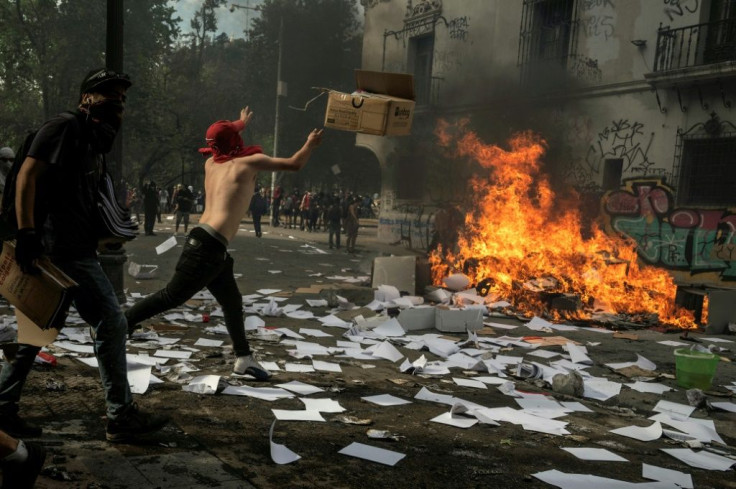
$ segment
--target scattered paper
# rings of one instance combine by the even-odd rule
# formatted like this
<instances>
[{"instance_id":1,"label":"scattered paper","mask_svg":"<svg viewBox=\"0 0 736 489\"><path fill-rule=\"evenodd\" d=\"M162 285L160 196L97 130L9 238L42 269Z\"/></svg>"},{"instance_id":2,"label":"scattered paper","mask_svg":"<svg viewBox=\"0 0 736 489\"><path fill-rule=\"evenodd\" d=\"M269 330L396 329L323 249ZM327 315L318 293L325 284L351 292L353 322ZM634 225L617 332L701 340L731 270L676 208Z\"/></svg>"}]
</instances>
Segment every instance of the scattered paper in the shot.
<instances>
[{"instance_id":1,"label":"scattered paper","mask_svg":"<svg viewBox=\"0 0 736 489\"><path fill-rule=\"evenodd\" d=\"M220 375L204 375L193 378L188 385L185 385L181 388L185 391L200 394L205 394L210 395L215 394L220 380Z\"/></svg>"},{"instance_id":2,"label":"scattered paper","mask_svg":"<svg viewBox=\"0 0 736 489\"><path fill-rule=\"evenodd\" d=\"M157 255L160 255L173 248L177 246L177 242L176 237L172 236L160 244L155 248Z\"/></svg>"},{"instance_id":3,"label":"scattered paper","mask_svg":"<svg viewBox=\"0 0 736 489\"><path fill-rule=\"evenodd\" d=\"M199 338L194 344L194 346L215 347L221 347L224 342L221 340L215 340L204 338Z\"/></svg>"},{"instance_id":4,"label":"scattered paper","mask_svg":"<svg viewBox=\"0 0 736 489\"><path fill-rule=\"evenodd\" d=\"M321 415L319 411L313 410L289 410L271 409L277 420L300 421L315 421L324 422L326 421Z\"/></svg>"},{"instance_id":5,"label":"scattered paper","mask_svg":"<svg viewBox=\"0 0 736 489\"><path fill-rule=\"evenodd\" d=\"M736 460L725 457L706 451L695 452L691 449L683 448L681 449L662 449L662 451L693 467L709 470L714 470L725 471L730 469L730 467L736 464Z\"/></svg>"},{"instance_id":6,"label":"scattered paper","mask_svg":"<svg viewBox=\"0 0 736 489\"><path fill-rule=\"evenodd\" d=\"M338 453L388 465L393 466L405 457L407 455L392 451L355 442L353 442L348 446L340 450Z\"/></svg>"},{"instance_id":7,"label":"scattered paper","mask_svg":"<svg viewBox=\"0 0 736 489\"><path fill-rule=\"evenodd\" d=\"M304 404L306 410L312 410L320 412L331 413L340 413L346 411L337 401L330 399L299 398Z\"/></svg>"},{"instance_id":8,"label":"scattered paper","mask_svg":"<svg viewBox=\"0 0 736 489\"><path fill-rule=\"evenodd\" d=\"M596 461L620 461L627 462L628 460L606 449L596 448L590 448L584 447L580 448L568 447L562 447L562 449L570 453L581 460Z\"/></svg>"},{"instance_id":9,"label":"scattered paper","mask_svg":"<svg viewBox=\"0 0 736 489\"><path fill-rule=\"evenodd\" d=\"M662 435L662 428L661 423L657 421L648 427L630 426L620 428L612 430L610 432L642 441L651 441L659 439Z\"/></svg>"},{"instance_id":10,"label":"scattered paper","mask_svg":"<svg viewBox=\"0 0 736 489\"><path fill-rule=\"evenodd\" d=\"M681 488L688 489L692 489L694 488L691 475L689 474L670 469L663 468L643 463L642 466L642 477L648 479L663 482L672 483Z\"/></svg>"},{"instance_id":11,"label":"scattered paper","mask_svg":"<svg viewBox=\"0 0 736 489\"><path fill-rule=\"evenodd\" d=\"M360 398L370 403L376 404L380 406L394 406L398 405L411 404L412 401L407 400L388 394L383 394L381 395L377 395L364 397Z\"/></svg>"},{"instance_id":12,"label":"scattered paper","mask_svg":"<svg viewBox=\"0 0 736 489\"><path fill-rule=\"evenodd\" d=\"M289 449L284 445L273 443L273 434L276 420L274 420L270 428L269 433L270 451L272 460L276 463L281 465L291 463L301 458L299 455Z\"/></svg>"}]
</instances>

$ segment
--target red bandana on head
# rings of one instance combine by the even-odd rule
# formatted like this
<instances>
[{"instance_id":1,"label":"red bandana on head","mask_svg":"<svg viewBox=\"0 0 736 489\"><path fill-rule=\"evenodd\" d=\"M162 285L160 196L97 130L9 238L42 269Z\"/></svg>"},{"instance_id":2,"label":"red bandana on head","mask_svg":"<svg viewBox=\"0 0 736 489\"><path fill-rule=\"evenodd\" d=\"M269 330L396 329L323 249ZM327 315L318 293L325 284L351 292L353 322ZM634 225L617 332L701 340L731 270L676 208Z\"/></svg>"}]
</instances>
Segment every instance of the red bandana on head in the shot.
<instances>
[{"instance_id":1,"label":"red bandana on head","mask_svg":"<svg viewBox=\"0 0 736 489\"><path fill-rule=\"evenodd\" d=\"M230 121L222 120L216 122L209 127L206 133L206 140L208 147L199 149L200 153L206 156L212 155L215 163L222 163L231 159L261 153L263 152L261 146L245 146L242 138L239 133L244 129L245 125L242 120Z\"/></svg>"}]
</instances>

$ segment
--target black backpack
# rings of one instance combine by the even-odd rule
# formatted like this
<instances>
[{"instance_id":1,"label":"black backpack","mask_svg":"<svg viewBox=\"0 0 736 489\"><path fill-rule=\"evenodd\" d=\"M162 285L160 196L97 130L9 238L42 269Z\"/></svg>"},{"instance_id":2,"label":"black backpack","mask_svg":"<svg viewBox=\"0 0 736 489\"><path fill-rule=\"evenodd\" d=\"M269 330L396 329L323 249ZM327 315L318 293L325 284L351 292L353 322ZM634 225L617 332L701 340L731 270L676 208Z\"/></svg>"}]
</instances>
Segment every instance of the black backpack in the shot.
<instances>
[{"instance_id":1,"label":"black backpack","mask_svg":"<svg viewBox=\"0 0 736 489\"><path fill-rule=\"evenodd\" d=\"M18 229L15 202L17 177L21 167L27 156L38 130L29 131L29 132L15 155L11 168L6 178L5 186L0 207L0 240L5 241L5 240L14 239ZM65 118L71 120L76 131L80 130L77 118L73 112L64 112L59 115Z\"/></svg>"}]
</instances>

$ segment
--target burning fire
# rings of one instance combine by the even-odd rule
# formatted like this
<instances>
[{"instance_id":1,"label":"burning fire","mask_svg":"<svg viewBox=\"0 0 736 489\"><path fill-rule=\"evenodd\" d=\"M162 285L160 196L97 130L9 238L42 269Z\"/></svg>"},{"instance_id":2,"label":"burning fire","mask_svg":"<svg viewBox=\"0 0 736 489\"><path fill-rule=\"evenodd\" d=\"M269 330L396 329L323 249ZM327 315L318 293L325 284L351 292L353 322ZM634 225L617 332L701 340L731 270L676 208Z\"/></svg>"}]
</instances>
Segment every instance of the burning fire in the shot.
<instances>
[{"instance_id":1,"label":"burning fire","mask_svg":"<svg viewBox=\"0 0 736 489\"><path fill-rule=\"evenodd\" d=\"M489 278L492 283L489 294L508 300L518 311L559 319L591 319L595 311L649 317L656 313L659 322L683 328L695 328L693 313L675 306L676 284L665 270L639 265L634 244L622 238L606 235L596 224L584 237L580 213L572 198L564 199L556 196L545 173L541 170L541 160L547 144L541 138L529 132L516 134L509 142L509 150L482 142L476 134L467 129L467 120L452 126L441 120L435 132L442 146L453 151L456 157L472 158L488 171L488 177L476 176L471 182L473 199L472 208L465 216L465 226L460 234L457 250L435 250L430 257L434 282L439 284L451 273L462 272L469 276L473 284ZM580 298L582 306L572 313L552 310L541 295L534 292L534 284L544 284L538 290L555 294L572 294Z\"/></svg>"}]
</instances>

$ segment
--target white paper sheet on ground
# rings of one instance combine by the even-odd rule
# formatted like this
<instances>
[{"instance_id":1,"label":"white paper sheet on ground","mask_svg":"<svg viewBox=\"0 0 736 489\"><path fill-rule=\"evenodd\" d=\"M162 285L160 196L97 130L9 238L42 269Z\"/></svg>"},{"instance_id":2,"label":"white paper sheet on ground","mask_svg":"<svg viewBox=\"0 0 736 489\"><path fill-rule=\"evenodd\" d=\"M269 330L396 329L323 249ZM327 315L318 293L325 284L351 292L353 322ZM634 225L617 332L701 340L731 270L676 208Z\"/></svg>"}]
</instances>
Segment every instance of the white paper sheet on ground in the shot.
<instances>
[{"instance_id":1,"label":"white paper sheet on ground","mask_svg":"<svg viewBox=\"0 0 736 489\"><path fill-rule=\"evenodd\" d=\"M215 394L220 380L220 375L204 375L193 378L188 385L183 385L182 390L198 394L205 394L210 395Z\"/></svg>"},{"instance_id":2,"label":"white paper sheet on ground","mask_svg":"<svg viewBox=\"0 0 736 489\"><path fill-rule=\"evenodd\" d=\"M628 387L639 392L659 394L673 390L672 388L666 385L659 383L645 382L637 381L632 384L623 384Z\"/></svg>"},{"instance_id":3,"label":"white paper sheet on ground","mask_svg":"<svg viewBox=\"0 0 736 489\"><path fill-rule=\"evenodd\" d=\"M328 305L328 301L324 299L306 299L307 304L311 307L327 307Z\"/></svg>"},{"instance_id":4,"label":"white paper sheet on ground","mask_svg":"<svg viewBox=\"0 0 736 489\"><path fill-rule=\"evenodd\" d=\"M213 347L221 347L224 342L221 340L215 340L204 338L199 338L194 344L194 346Z\"/></svg>"},{"instance_id":5,"label":"white paper sheet on ground","mask_svg":"<svg viewBox=\"0 0 736 489\"><path fill-rule=\"evenodd\" d=\"M711 406L725 411L732 412L736 413L736 403L730 402L711 402Z\"/></svg>"},{"instance_id":6,"label":"white paper sheet on ground","mask_svg":"<svg viewBox=\"0 0 736 489\"><path fill-rule=\"evenodd\" d=\"M422 400L444 404L451 405L455 404L456 400L454 396L436 393L432 392L425 387L422 387L419 392L415 395L414 399Z\"/></svg>"},{"instance_id":7,"label":"white paper sheet on ground","mask_svg":"<svg viewBox=\"0 0 736 489\"><path fill-rule=\"evenodd\" d=\"M320 392L324 392L324 389L308 384L298 381L291 381L291 382L279 384L276 384L276 388L277 387L288 390L295 393L299 395L308 395Z\"/></svg>"},{"instance_id":8,"label":"white paper sheet on ground","mask_svg":"<svg viewBox=\"0 0 736 489\"><path fill-rule=\"evenodd\" d=\"M447 412L435 417L430 420L430 421L465 429L469 428L478 423L478 419L473 418L461 417L454 416L449 412Z\"/></svg>"},{"instance_id":9,"label":"white paper sheet on ground","mask_svg":"<svg viewBox=\"0 0 736 489\"><path fill-rule=\"evenodd\" d=\"M329 355L330 353L327 347L321 345L317 343L304 341L295 341L294 343L299 353L303 355Z\"/></svg>"},{"instance_id":10,"label":"white paper sheet on ground","mask_svg":"<svg viewBox=\"0 0 736 489\"><path fill-rule=\"evenodd\" d=\"M359 443L354 442L342 449L338 453L379 463L386 465L393 466L405 457L406 455L401 453Z\"/></svg>"},{"instance_id":11,"label":"white paper sheet on ground","mask_svg":"<svg viewBox=\"0 0 736 489\"><path fill-rule=\"evenodd\" d=\"M652 410L656 412L659 412L667 414L671 416L688 418L696 408L692 406L687 405L664 400L660 400L655 406Z\"/></svg>"},{"instance_id":12,"label":"white paper sheet on ground","mask_svg":"<svg viewBox=\"0 0 736 489\"><path fill-rule=\"evenodd\" d=\"M280 335L286 336L290 338L298 339L300 340L305 338L303 336L293 331L288 328L279 328L271 329L259 328L259 332L266 333L274 333Z\"/></svg>"},{"instance_id":13,"label":"white paper sheet on ground","mask_svg":"<svg viewBox=\"0 0 736 489\"><path fill-rule=\"evenodd\" d=\"M365 350L369 351L374 357L383 358L388 360L392 362L396 362L404 357L392 344L386 341Z\"/></svg>"},{"instance_id":14,"label":"white paper sheet on ground","mask_svg":"<svg viewBox=\"0 0 736 489\"><path fill-rule=\"evenodd\" d=\"M465 387L469 387L479 389L487 389L486 385L482 381L474 380L470 379L458 378L453 377L452 379L457 385Z\"/></svg>"},{"instance_id":15,"label":"white paper sheet on ground","mask_svg":"<svg viewBox=\"0 0 736 489\"><path fill-rule=\"evenodd\" d=\"M691 475L689 474L670 469L663 468L643 463L642 466L642 477L648 479L663 482L667 482L675 484L678 487L685 489L692 489L694 488Z\"/></svg>"},{"instance_id":16,"label":"white paper sheet on ground","mask_svg":"<svg viewBox=\"0 0 736 489\"><path fill-rule=\"evenodd\" d=\"M636 366L644 370L656 371L656 364L655 364L641 355L637 354L637 361L633 362L611 363L604 364L612 369L616 370L632 366Z\"/></svg>"},{"instance_id":17,"label":"white paper sheet on ground","mask_svg":"<svg viewBox=\"0 0 736 489\"><path fill-rule=\"evenodd\" d=\"M276 420L274 420L270 428L269 432L270 452L272 460L276 463L280 465L291 463L301 458L299 455L292 451L284 445L274 443L273 438L273 434Z\"/></svg>"},{"instance_id":18,"label":"white paper sheet on ground","mask_svg":"<svg viewBox=\"0 0 736 489\"><path fill-rule=\"evenodd\" d=\"M582 447L578 448L574 447L562 447L562 449L570 453L581 460L594 461L617 461L628 462L628 460L606 449Z\"/></svg>"},{"instance_id":19,"label":"white paper sheet on ground","mask_svg":"<svg viewBox=\"0 0 736 489\"><path fill-rule=\"evenodd\" d=\"M398 337L405 336L405 332L401 325L396 318L392 318L387 321L373 329L373 332L378 335L385 337Z\"/></svg>"},{"instance_id":20,"label":"white paper sheet on ground","mask_svg":"<svg viewBox=\"0 0 736 489\"><path fill-rule=\"evenodd\" d=\"M532 476L548 484L564 489L589 489L595 487L609 489L674 489L673 487L657 485L662 483L645 483L633 484L629 482L586 474L570 474L554 470L532 474Z\"/></svg>"},{"instance_id":21,"label":"white paper sheet on ground","mask_svg":"<svg viewBox=\"0 0 736 489\"><path fill-rule=\"evenodd\" d=\"M325 422L326 420L322 416L320 412L315 410L292 410L272 409L272 411L277 420L294 421L306 421Z\"/></svg>"},{"instance_id":22,"label":"white paper sheet on ground","mask_svg":"<svg viewBox=\"0 0 736 489\"><path fill-rule=\"evenodd\" d=\"M315 360L313 360L313 366L316 371L330 372L341 373L342 371L341 366L337 363Z\"/></svg>"},{"instance_id":23,"label":"white paper sheet on ground","mask_svg":"<svg viewBox=\"0 0 736 489\"><path fill-rule=\"evenodd\" d=\"M59 347L72 352L88 354L94 354L94 349L92 345L82 345L74 343L67 341L58 341L53 343L53 346Z\"/></svg>"},{"instance_id":24,"label":"white paper sheet on ground","mask_svg":"<svg viewBox=\"0 0 736 489\"><path fill-rule=\"evenodd\" d=\"M307 373L316 371L312 365L292 363L286 363L284 366L286 372Z\"/></svg>"},{"instance_id":25,"label":"white paper sheet on ground","mask_svg":"<svg viewBox=\"0 0 736 489\"><path fill-rule=\"evenodd\" d=\"M236 395L252 397L268 401L275 401L280 399L291 398L295 397L294 394L284 389L263 387L258 388L247 386L228 386L223 390L222 394L227 395Z\"/></svg>"},{"instance_id":26,"label":"white paper sheet on ground","mask_svg":"<svg viewBox=\"0 0 736 489\"><path fill-rule=\"evenodd\" d=\"M458 352L448 357L446 363L451 366L456 366L465 370L474 370L483 372L487 372L488 369L484 362L468 355L462 352Z\"/></svg>"},{"instance_id":27,"label":"white paper sheet on ground","mask_svg":"<svg viewBox=\"0 0 736 489\"><path fill-rule=\"evenodd\" d=\"M177 242L176 237L172 236L160 244L155 248L157 255L160 255L173 248L177 246Z\"/></svg>"},{"instance_id":28,"label":"white paper sheet on ground","mask_svg":"<svg viewBox=\"0 0 736 489\"><path fill-rule=\"evenodd\" d=\"M157 357L169 358L184 359L189 359L193 353L190 351L168 350L157 350L153 355Z\"/></svg>"},{"instance_id":29,"label":"white paper sheet on ground","mask_svg":"<svg viewBox=\"0 0 736 489\"><path fill-rule=\"evenodd\" d=\"M271 289L266 288L262 289L258 289L257 292L262 295L269 295L281 292L281 289Z\"/></svg>"},{"instance_id":30,"label":"white paper sheet on ground","mask_svg":"<svg viewBox=\"0 0 736 489\"><path fill-rule=\"evenodd\" d=\"M560 404L574 412L594 412L581 403L576 401L562 401Z\"/></svg>"},{"instance_id":31,"label":"white paper sheet on ground","mask_svg":"<svg viewBox=\"0 0 736 489\"><path fill-rule=\"evenodd\" d=\"M624 436L642 441L651 441L659 439L662 435L662 428L661 423L657 421L649 426L645 427L633 426L629 426L611 430L610 432Z\"/></svg>"},{"instance_id":32,"label":"white paper sheet on ground","mask_svg":"<svg viewBox=\"0 0 736 489\"><path fill-rule=\"evenodd\" d=\"M315 337L333 337L333 335L322 330L318 329L300 328L299 333L303 335Z\"/></svg>"},{"instance_id":33,"label":"white paper sheet on ground","mask_svg":"<svg viewBox=\"0 0 736 489\"><path fill-rule=\"evenodd\" d=\"M588 357L583 348L568 341L565 346L571 358L571 361L576 364L581 364L592 365L593 361Z\"/></svg>"},{"instance_id":34,"label":"white paper sheet on ground","mask_svg":"<svg viewBox=\"0 0 736 489\"><path fill-rule=\"evenodd\" d=\"M667 341L658 341L657 343L668 346L677 347L685 346L689 346L687 343L669 340L665 340Z\"/></svg>"},{"instance_id":35,"label":"white paper sheet on ground","mask_svg":"<svg viewBox=\"0 0 736 489\"><path fill-rule=\"evenodd\" d=\"M713 441L720 443L725 443L716 431L714 421L709 419L704 419L672 417L667 413L659 413L649 418L655 420L672 427L696 439L701 442L706 443Z\"/></svg>"},{"instance_id":36,"label":"white paper sheet on ground","mask_svg":"<svg viewBox=\"0 0 736 489\"><path fill-rule=\"evenodd\" d=\"M542 395L531 395L515 399L518 405L526 412L542 418L552 419L568 415L571 411L571 410L563 406L553 399L550 399Z\"/></svg>"},{"instance_id":37,"label":"white paper sheet on ground","mask_svg":"<svg viewBox=\"0 0 736 489\"><path fill-rule=\"evenodd\" d=\"M488 385L501 385L509 381L503 378L492 376L479 376L474 378L474 379L482 382Z\"/></svg>"},{"instance_id":38,"label":"white paper sheet on ground","mask_svg":"<svg viewBox=\"0 0 736 489\"><path fill-rule=\"evenodd\" d=\"M511 330L515 329L519 327L518 325L509 324L494 322L484 322L484 325L488 326L492 328L495 328L507 330Z\"/></svg>"},{"instance_id":39,"label":"white paper sheet on ground","mask_svg":"<svg viewBox=\"0 0 736 489\"><path fill-rule=\"evenodd\" d=\"M400 293L397 287L390 285L384 284L378 286L374 293L374 299L383 302L388 302L400 298Z\"/></svg>"},{"instance_id":40,"label":"white paper sheet on ground","mask_svg":"<svg viewBox=\"0 0 736 489\"><path fill-rule=\"evenodd\" d=\"M177 344L180 340L180 338L157 337L154 341L163 346L168 345Z\"/></svg>"},{"instance_id":41,"label":"white paper sheet on ground","mask_svg":"<svg viewBox=\"0 0 736 489\"><path fill-rule=\"evenodd\" d=\"M533 356L547 359L550 358L561 355L559 354L561 353L551 351L549 350L542 349L538 349L531 352L527 353L528 356Z\"/></svg>"},{"instance_id":42,"label":"white paper sheet on ground","mask_svg":"<svg viewBox=\"0 0 736 489\"><path fill-rule=\"evenodd\" d=\"M65 327L59 336L63 336L70 341L81 344L92 344L93 341L89 332L89 328L77 328Z\"/></svg>"},{"instance_id":43,"label":"white paper sheet on ground","mask_svg":"<svg viewBox=\"0 0 736 489\"><path fill-rule=\"evenodd\" d=\"M534 316L529 322L524 325L531 330L538 331L543 331L546 327L551 329L552 323L541 318L536 316Z\"/></svg>"},{"instance_id":44,"label":"white paper sheet on ground","mask_svg":"<svg viewBox=\"0 0 736 489\"><path fill-rule=\"evenodd\" d=\"M725 471L735 464L736 460L731 459L726 457L705 451L695 452L690 449L685 448L681 449L660 449L664 452L693 467L709 470L714 470Z\"/></svg>"},{"instance_id":45,"label":"white paper sheet on ground","mask_svg":"<svg viewBox=\"0 0 736 489\"><path fill-rule=\"evenodd\" d=\"M394 406L398 405L411 404L412 401L407 400L388 394L381 394L383 395L378 395L363 397L361 399L374 404L381 406Z\"/></svg>"},{"instance_id":46,"label":"white paper sheet on ground","mask_svg":"<svg viewBox=\"0 0 736 489\"><path fill-rule=\"evenodd\" d=\"M132 362L127 362L127 376L131 392L134 394L144 394L147 390L149 386L151 378L151 366Z\"/></svg>"},{"instance_id":47,"label":"white paper sheet on ground","mask_svg":"<svg viewBox=\"0 0 736 489\"><path fill-rule=\"evenodd\" d=\"M319 322L323 323L323 326L330 327L337 327L341 328L348 329L352 326L352 324L337 317L331 314L321 318L317 318Z\"/></svg>"},{"instance_id":48,"label":"white paper sheet on ground","mask_svg":"<svg viewBox=\"0 0 736 489\"><path fill-rule=\"evenodd\" d=\"M198 292L192 296L192 299L211 300L215 300L215 299L211 292L208 291L203 289Z\"/></svg>"},{"instance_id":49,"label":"white paper sheet on ground","mask_svg":"<svg viewBox=\"0 0 736 489\"><path fill-rule=\"evenodd\" d=\"M338 401L325 398L299 398L305 406L305 409L309 411L317 411L323 413L339 413L344 412L347 410L341 406Z\"/></svg>"},{"instance_id":50,"label":"white paper sheet on ground","mask_svg":"<svg viewBox=\"0 0 736 489\"><path fill-rule=\"evenodd\" d=\"M294 310L295 311L286 312L285 315L290 318L295 319L305 320L315 318L314 314L310 311Z\"/></svg>"},{"instance_id":51,"label":"white paper sheet on ground","mask_svg":"<svg viewBox=\"0 0 736 489\"><path fill-rule=\"evenodd\" d=\"M218 325L214 326L205 328L205 333L210 334L214 334L227 335L229 334L225 326L223 325Z\"/></svg>"},{"instance_id":52,"label":"white paper sheet on ground","mask_svg":"<svg viewBox=\"0 0 736 489\"><path fill-rule=\"evenodd\" d=\"M584 379L584 391L583 396L585 397L604 401L619 394L621 387L620 383L609 381L605 379L594 378L592 379Z\"/></svg>"},{"instance_id":53,"label":"white paper sheet on ground","mask_svg":"<svg viewBox=\"0 0 736 489\"><path fill-rule=\"evenodd\" d=\"M126 357L128 362L140 363L142 364L154 366L162 365L168 362L168 359L162 358L155 358L148 355L134 354L127 354Z\"/></svg>"}]
</instances>

